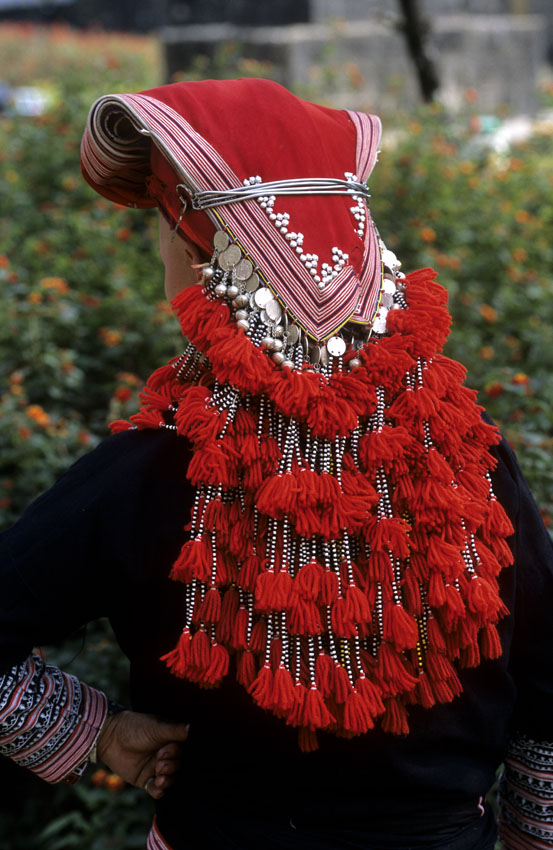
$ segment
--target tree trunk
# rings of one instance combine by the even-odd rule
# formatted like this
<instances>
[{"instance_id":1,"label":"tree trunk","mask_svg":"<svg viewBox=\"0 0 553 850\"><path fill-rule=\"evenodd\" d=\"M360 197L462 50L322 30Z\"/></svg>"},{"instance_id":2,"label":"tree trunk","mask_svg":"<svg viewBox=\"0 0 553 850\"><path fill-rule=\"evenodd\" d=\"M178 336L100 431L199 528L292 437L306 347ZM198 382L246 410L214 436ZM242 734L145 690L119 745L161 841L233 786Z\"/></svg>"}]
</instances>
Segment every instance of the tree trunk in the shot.
<instances>
[{"instance_id":1,"label":"tree trunk","mask_svg":"<svg viewBox=\"0 0 553 850\"><path fill-rule=\"evenodd\" d=\"M426 42L429 30L428 21L421 16L417 0L398 0L403 16L403 21L399 24L405 35L408 50L416 69L420 89L422 97L425 102L430 102L434 99L434 95L439 87L438 75L434 64L428 54Z\"/></svg>"}]
</instances>

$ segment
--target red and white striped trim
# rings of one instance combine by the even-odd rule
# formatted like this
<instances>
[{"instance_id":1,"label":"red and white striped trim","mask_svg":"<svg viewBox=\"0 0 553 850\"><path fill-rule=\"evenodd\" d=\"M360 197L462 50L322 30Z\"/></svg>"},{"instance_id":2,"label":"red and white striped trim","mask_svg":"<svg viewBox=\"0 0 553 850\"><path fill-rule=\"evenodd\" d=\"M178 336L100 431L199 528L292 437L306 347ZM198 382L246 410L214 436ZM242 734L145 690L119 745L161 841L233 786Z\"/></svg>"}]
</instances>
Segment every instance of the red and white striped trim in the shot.
<instances>
[{"instance_id":1,"label":"red and white striped trim","mask_svg":"<svg viewBox=\"0 0 553 850\"><path fill-rule=\"evenodd\" d=\"M296 253L282 237L254 199L227 206L217 212L205 211L218 227L224 226L234 235L256 265L265 275L272 289L290 314L312 336L320 340L327 338L353 317L359 322L369 322L374 313L381 284L381 266L377 235L368 213L362 270L359 278L351 266L346 266L332 282L321 290ZM241 185L240 180L219 153L180 115L170 107L145 94L107 95L92 107L82 149L84 163L87 171L97 185L119 185L127 189L140 186L144 178L141 167L144 156L142 145L130 144L125 151L109 137L107 116L117 108L125 112L136 127L147 132L190 190L227 190ZM376 117L349 112L357 131L356 164L363 175L368 174L375 163L381 124Z\"/></svg>"},{"instance_id":2,"label":"red and white striped trim","mask_svg":"<svg viewBox=\"0 0 553 850\"><path fill-rule=\"evenodd\" d=\"M159 831L155 817L147 839L146 850L172 850L171 846L167 843Z\"/></svg>"}]
</instances>

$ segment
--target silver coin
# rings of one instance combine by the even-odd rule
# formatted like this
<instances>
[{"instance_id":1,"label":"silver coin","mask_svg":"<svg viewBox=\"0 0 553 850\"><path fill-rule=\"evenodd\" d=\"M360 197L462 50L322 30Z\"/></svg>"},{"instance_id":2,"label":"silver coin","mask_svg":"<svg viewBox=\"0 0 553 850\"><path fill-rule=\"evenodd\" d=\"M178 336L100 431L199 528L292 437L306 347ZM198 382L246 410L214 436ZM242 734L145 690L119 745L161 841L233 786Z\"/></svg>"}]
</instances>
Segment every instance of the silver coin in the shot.
<instances>
[{"instance_id":1,"label":"silver coin","mask_svg":"<svg viewBox=\"0 0 553 850\"><path fill-rule=\"evenodd\" d=\"M213 240L213 244L216 250L220 252L224 251L228 247L230 240L229 235L225 231L219 230L214 234Z\"/></svg>"},{"instance_id":2,"label":"silver coin","mask_svg":"<svg viewBox=\"0 0 553 850\"><path fill-rule=\"evenodd\" d=\"M382 250L382 261L384 265L392 269L399 268L401 264L394 253L388 249Z\"/></svg>"},{"instance_id":3,"label":"silver coin","mask_svg":"<svg viewBox=\"0 0 553 850\"><path fill-rule=\"evenodd\" d=\"M301 342L302 348L305 355L307 355L307 354L309 350L309 341L307 336L306 335L302 335Z\"/></svg>"},{"instance_id":4,"label":"silver coin","mask_svg":"<svg viewBox=\"0 0 553 850\"><path fill-rule=\"evenodd\" d=\"M237 280L246 281L252 274L253 270L253 266L251 262L245 258L242 258L236 266L234 274Z\"/></svg>"},{"instance_id":5,"label":"silver coin","mask_svg":"<svg viewBox=\"0 0 553 850\"><path fill-rule=\"evenodd\" d=\"M250 293L254 292L258 289L259 285L259 279L258 274L254 272L245 282L245 290Z\"/></svg>"},{"instance_id":6,"label":"silver coin","mask_svg":"<svg viewBox=\"0 0 553 850\"><path fill-rule=\"evenodd\" d=\"M256 305L262 309L264 308L269 301L273 300L273 296L270 290L266 287L261 287L255 292L254 299Z\"/></svg>"},{"instance_id":7,"label":"silver coin","mask_svg":"<svg viewBox=\"0 0 553 850\"><path fill-rule=\"evenodd\" d=\"M333 357L337 357L341 356L345 353L346 347L346 343L342 338L337 336L333 336L328 340L327 345L328 350L329 354Z\"/></svg>"},{"instance_id":8,"label":"silver coin","mask_svg":"<svg viewBox=\"0 0 553 850\"><path fill-rule=\"evenodd\" d=\"M320 351L320 360L321 364L325 366L328 365L329 361L329 357L328 350L326 346L327 345L322 345Z\"/></svg>"},{"instance_id":9,"label":"silver coin","mask_svg":"<svg viewBox=\"0 0 553 850\"><path fill-rule=\"evenodd\" d=\"M382 287L384 292L389 294L393 294L395 292L396 288L395 282L385 277L383 281Z\"/></svg>"},{"instance_id":10,"label":"silver coin","mask_svg":"<svg viewBox=\"0 0 553 850\"><path fill-rule=\"evenodd\" d=\"M281 319L282 315L282 309L279 303L276 300L272 299L267 301L265 305L265 310L267 314L272 321L277 322Z\"/></svg>"},{"instance_id":11,"label":"silver coin","mask_svg":"<svg viewBox=\"0 0 553 850\"><path fill-rule=\"evenodd\" d=\"M290 323L287 330L287 341L289 345L294 345L298 342L300 335L300 329L296 324Z\"/></svg>"},{"instance_id":12,"label":"silver coin","mask_svg":"<svg viewBox=\"0 0 553 850\"><path fill-rule=\"evenodd\" d=\"M384 292L381 299L381 302L384 307L388 308L392 305L393 301L393 297L390 293L386 292Z\"/></svg>"},{"instance_id":13,"label":"silver coin","mask_svg":"<svg viewBox=\"0 0 553 850\"><path fill-rule=\"evenodd\" d=\"M260 319L263 324L267 326L271 325L271 322L265 310L261 308L259 315Z\"/></svg>"},{"instance_id":14,"label":"silver coin","mask_svg":"<svg viewBox=\"0 0 553 850\"><path fill-rule=\"evenodd\" d=\"M227 257L227 253L228 249L220 253L218 257L218 260L220 268L226 271L232 270L234 263L230 262L231 257Z\"/></svg>"},{"instance_id":15,"label":"silver coin","mask_svg":"<svg viewBox=\"0 0 553 850\"><path fill-rule=\"evenodd\" d=\"M381 309L378 316L376 318L373 323L373 329L376 334L381 334L386 332L386 320L387 310Z\"/></svg>"},{"instance_id":16,"label":"silver coin","mask_svg":"<svg viewBox=\"0 0 553 850\"><path fill-rule=\"evenodd\" d=\"M232 244L224 251L228 263L233 267L239 263L242 258L242 253L240 249L237 244Z\"/></svg>"}]
</instances>

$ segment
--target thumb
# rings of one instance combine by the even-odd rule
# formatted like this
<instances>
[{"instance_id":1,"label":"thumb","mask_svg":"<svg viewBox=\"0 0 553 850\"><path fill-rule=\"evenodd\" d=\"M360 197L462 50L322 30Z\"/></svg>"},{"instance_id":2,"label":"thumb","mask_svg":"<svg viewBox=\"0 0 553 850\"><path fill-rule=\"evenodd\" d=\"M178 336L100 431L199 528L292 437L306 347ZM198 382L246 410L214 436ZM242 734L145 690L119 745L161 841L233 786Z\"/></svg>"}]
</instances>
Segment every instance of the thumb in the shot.
<instances>
[{"instance_id":1,"label":"thumb","mask_svg":"<svg viewBox=\"0 0 553 850\"><path fill-rule=\"evenodd\" d=\"M190 724L166 722L167 721L161 721L159 731L163 737L168 741L179 741L183 742L187 740L190 728Z\"/></svg>"}]
</instances>

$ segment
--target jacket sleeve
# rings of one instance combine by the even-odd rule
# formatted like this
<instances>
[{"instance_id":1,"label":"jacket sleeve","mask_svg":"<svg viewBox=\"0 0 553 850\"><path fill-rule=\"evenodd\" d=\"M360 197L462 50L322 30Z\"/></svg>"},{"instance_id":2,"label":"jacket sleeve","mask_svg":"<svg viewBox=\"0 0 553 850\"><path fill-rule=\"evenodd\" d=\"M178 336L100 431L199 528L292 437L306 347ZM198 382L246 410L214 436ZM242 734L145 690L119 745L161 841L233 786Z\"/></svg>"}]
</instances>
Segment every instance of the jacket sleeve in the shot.
<instances>
[{"instance_id":1,"label":"jacket sleeve","mask_svg":"<svg viewBox=\"0 0 553 850\"><path fill-rule=\"evenodd\" d=\"M146 582L159 563L154 554L158 553L162 563L178 553L184 521L170 506L177 501L173 481L179 478L173 474L183 447L177 436L161 432L129 432L111 438L79 461L27 509L16 524L0 535L0 752L50 782L75 781L84 769L84 763L99 735L107 712L105 694L50 665L32 651L34 647L60 641L94 618L113 615L124 603L129 580Z\"/></svg>"},{"instance_id":2,"label":"jacket sleeve","mask_svg":"<svg viewBox=\"0 0 553 850\"><path fill-rule=\"evenodd\" d=\"M515 529L514 544L515 566L514 630L509 651L509 670L516 688L516 704L511 726L511 737L505 757L500 786L499 834L507 850L541 850L553 847L553 544L511 449L503 441L498 450L504 476L508 474L515 484L516 503L509 506ZM502 482L498 479L497 493L502 493Z\"/></svg>"}]
</instances>

